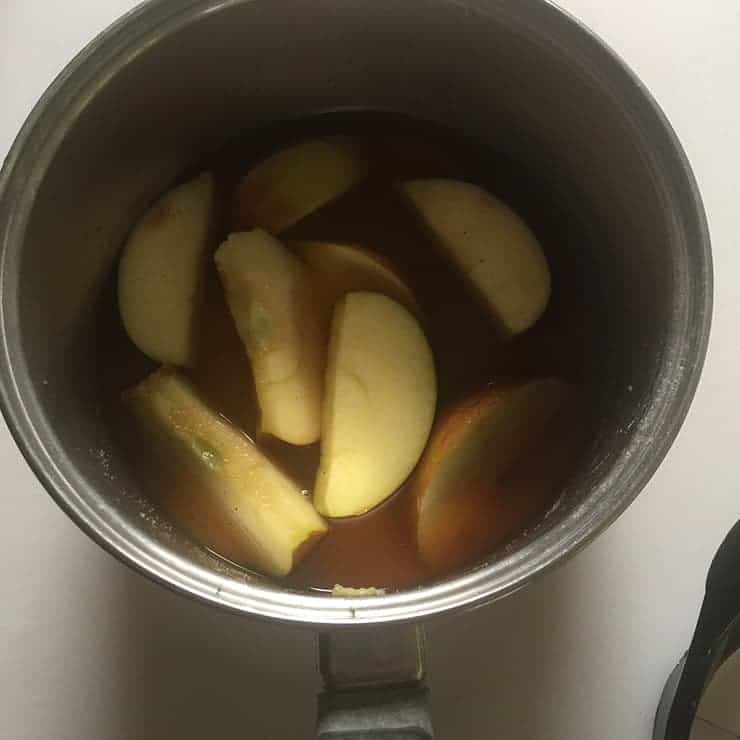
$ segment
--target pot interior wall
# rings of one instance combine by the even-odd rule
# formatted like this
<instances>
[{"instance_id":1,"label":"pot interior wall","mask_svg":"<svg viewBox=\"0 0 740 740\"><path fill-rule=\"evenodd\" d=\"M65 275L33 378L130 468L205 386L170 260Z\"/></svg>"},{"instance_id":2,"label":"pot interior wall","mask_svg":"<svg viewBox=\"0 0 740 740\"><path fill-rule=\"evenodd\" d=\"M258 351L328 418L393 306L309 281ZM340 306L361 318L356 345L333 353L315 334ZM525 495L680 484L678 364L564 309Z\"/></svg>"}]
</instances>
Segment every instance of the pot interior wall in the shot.
<instances>
[{"instance_id":1,"label":"pot interior wall","mask_svg":"<svg viewBox=\"0 0 740 740\"><path fill-rule=\"evenodd\" d=\"M104 68L94 96L80 96L69 113L74 119L37 190L18 273L18 325L35 399L54 431L58 459L71 458L87 484L84 495L143 536L229 575L229 566L189 543L148 508L99 410L100 319L110 315L109 331L117 331L112 277L120 245L137 214L177 175L237 135L248 137L271 123L327 111L365 109L394 112L437 122L511 160L521 203L539 203L556 238L549 254L556 272L578 274L567 289L591 291L604 311L602 332L593 348L599 422L589 450L559 503L542 524L514 546L523 547L544 528L557 527L590 496L608 495L595 484L624 461L623 452L634 443L666 362L671 323L681 309L679 260L687 259L671 201L670 172L661 169L661 141L653 141L631 104L640 92L627 76L606 65L606 54L550 9L541 8L537 31L527 26L530 3L490 3L486 15L455 2L261 2L227 3L192 24L186 22L120 65L127 52Z\"/></svg>"}]
</instances>

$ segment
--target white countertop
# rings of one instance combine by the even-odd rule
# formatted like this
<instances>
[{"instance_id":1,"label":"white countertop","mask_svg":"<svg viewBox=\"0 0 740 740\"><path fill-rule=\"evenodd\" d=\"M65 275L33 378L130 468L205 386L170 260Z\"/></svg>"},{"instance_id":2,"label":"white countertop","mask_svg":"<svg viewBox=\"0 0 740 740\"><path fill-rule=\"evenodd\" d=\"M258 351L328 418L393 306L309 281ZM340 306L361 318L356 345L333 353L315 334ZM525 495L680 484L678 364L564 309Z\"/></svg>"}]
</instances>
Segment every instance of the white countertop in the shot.
<instances>
[{"instance_id":1,"label":"white countertop","mask_svg":"<svg viewBox=\"0 0 740 740\"><path fill-rule=\"evenodd\" d=\"M434 622L429 629L429 674L438 737L443 740L650 740L653 715L665 678L687 646L701 601L705 571L723 535L740 516L740 475L737 421L740 416L740 227L740 3L736 0L561 0L563 5L593 28L629 62L665 109L686 149L702 190L712 233L716 279L714 326L704 375L687 422L662 467L633 506L597 542L559 570L504 601L466 615ZM18 453L4 426L0 426L0 582L0 738L49 740L245 738L276 740L311 737L316 688L313 634L216 613L170 593L137 576L89 541L46 495ZM4 156L29 109L62 66L96 33L134 4L131 0L0 0L0 156Z\"/></svg>"}]
</instances>

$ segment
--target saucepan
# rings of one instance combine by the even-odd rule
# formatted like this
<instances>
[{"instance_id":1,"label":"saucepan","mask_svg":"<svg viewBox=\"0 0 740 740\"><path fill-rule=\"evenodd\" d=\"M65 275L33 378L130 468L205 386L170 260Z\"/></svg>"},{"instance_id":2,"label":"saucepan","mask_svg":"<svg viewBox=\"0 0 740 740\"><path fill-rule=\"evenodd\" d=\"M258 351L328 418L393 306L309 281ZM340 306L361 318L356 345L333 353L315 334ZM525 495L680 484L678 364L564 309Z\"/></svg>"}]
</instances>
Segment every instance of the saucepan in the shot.
<instances>
[{"instance_id":1,"label":"saucepan","mask_svg":"<svg viewBox=\"0 0 740 740\"><path fill-rule=\"evenodd\" d=\"M619 516L647 483L676 436L696 388L708 340L712 289L710 243L702 205L687 159L666 118L641 82L603 42L556 6L540 0L150 0L112 25L69 63L33 110L7 157L0 180L0 390L5 417L19 447L48 492L87 534L130 567L184 595L245 615L308 625L323 632L319 652L328 690L320 704L319 734L334 737L422 737L432 735L425 712L419 623L429 617L481 605L510 594L580 550ZM521 537L476 566L434 583L381 596L342 598L298 591L230 566L171 527L148 505L101 412L99 332L100 312L123 239L141 210L183 170L236 135L246 136L276 123L326 111L380 110L435 122L503 153L527 173L526 190L552 204L578 284L594 287L607 307L595 356L597 422L578 465L555 506Z\"/></svg>"}]
</instances>

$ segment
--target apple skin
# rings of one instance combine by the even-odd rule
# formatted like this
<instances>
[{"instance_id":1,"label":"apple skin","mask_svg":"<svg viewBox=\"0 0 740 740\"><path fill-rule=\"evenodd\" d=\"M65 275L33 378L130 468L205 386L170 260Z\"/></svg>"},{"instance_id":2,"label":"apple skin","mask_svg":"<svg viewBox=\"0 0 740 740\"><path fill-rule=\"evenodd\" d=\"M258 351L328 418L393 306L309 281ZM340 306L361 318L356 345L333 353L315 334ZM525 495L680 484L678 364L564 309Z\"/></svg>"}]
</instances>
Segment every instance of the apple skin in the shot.
<instances>
[{"instance_id":1,"label":"apple skin","mask_svg":"<svg viewBox=\"0 0 740 740\"><path fill-rule=\"evenodd\" d=\"M213 176L206 173L168 191L150 207L133 228L123 249L118 272L118 301L121 318L129 337L144 354L157 361L175 366L189 366L194 358L195 330L200 281L210 242L215 206Z\"/></svg>"},{"instance_id":2,"label":"apple skin","mask_svg":"<svg viewBox=\"0 0 740 740\"><path fill-rule=\"evenodd\" d=\"M323 308L306 265L275 238L264 230L257 229L231 235L216 251L215 259L231 315L251 362L261 416L259 428L260 433L272 435L291 444L304 445L314 443L321 437L321 410L327 337Z\"/></svg>"},{"instance_id":3,"label":"apple skin","mask_svg":"<svg viewBox=\"0 0 740 740\"><path fill-rule=\"evenodd\" d=\"M417 471L414 486L417 504L417 542L421 558L430 565L443 565L450 562L456 546L464 553L474 548L474 543L488 543L497 531L496 520L509 516L496 492L501 480L542 438L549 422L561 409L568 396L568 387L559 380L545 379L514 385L501 385L488 388L449 410L438 424Z\"/></svg>"},{"instance_id":4,"label":"apple skin","mask_svg":"<svg viewBox=\"0 0 740 740\"><path fill-rule=\"evenodd\" d=\"M175 479L182 482L181 506L197 509L198 517L189 517L183 512L193 529L208 542L209 526L219 523L219 542L225 529L234 545L229 554L240 562L270 575L286 576L326 530L327 526L297 486L263 455L250 439L206 405L190 382L173 370L162 367L123 395L157 454L159 466L173 470ZM179 490L170 496L169 510L177 511Z\"/></svg>"},{"instance_id":5,"label":"apple skin","mask_svg":"<svg viewBox=\"0 0 740 740\"><path fill-rule=\"evenodd\" d=\"M316 210L336 199L366 177L369 171L369 163L360 143L350 137L336 136L303 141L287 147L268 157L251 169L238 185L234 197L232 224L234 229L243 230L260 227L276 234L283 232Z\"/></svg>"},{"instance_id":6,"label":"apple skin","mask_svg":"<svg viewBox=\"0 0 740 740\"><path fill-rule=\"evenodd\" d=\"M320 464L314 491L314 502L319 512L330 517L343 517L359 515L373 508L395 492L413 470L423 451L431 429L436 407L436 379L433 355L425 336L415 318L402 306L385 295L369 292L352 292L340 299L334 310L326 375Z\"/></svg>"},{"instance_id":7,"label":"apple skin","mask_svg":"<svg viewBox=\"0 0 740 740\"><path fill-rule=\"evenodd\" d=\"M321 285L325 303L331 311L338 300L350 292L366 291L381 293L392 298L414 313L418 313L418 308L412 293L391 263L382 256L371 250L357 245L315 241L298 241L289 243L294 252L310 266Z\"/></svg>"},{"instance_id":8,"label":"apple skin","mask_svg":"<svg viewBox=\"0 0 740 740\"><path fill-rule=\"evenodd\" d=\"M494 320L505 335L510 336L523 332L537 321L548 305L551 289L551 275L546 258L537 239L523 220L498 198L477 186L463 181L447 179L421 179L402 182L397 186L422 223L465 277L480 299L489 309Z\"/></svg>"}]
</instances>

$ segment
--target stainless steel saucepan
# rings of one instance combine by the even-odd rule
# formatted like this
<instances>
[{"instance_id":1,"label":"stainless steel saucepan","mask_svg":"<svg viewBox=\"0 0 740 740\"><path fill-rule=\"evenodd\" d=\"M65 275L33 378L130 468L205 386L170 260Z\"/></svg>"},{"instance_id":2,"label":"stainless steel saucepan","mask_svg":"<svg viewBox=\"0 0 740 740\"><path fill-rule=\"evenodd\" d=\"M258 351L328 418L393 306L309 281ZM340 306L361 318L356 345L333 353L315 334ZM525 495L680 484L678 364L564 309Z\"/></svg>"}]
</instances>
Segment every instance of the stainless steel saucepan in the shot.
<instances>
[{"instance_id":1,"label":"stainless steel saucepan","mask_svg":"<svg viewBox=\"0 0 740 740\"><path fill-rule=\"evenodd\" d=\"M322 700L319 733L328 737L425 737L431 734L424 712L417 624L426 617L482 604L512 593L582 548L620 515L655 471L683 422L699 377L709 332L712 284L709 237L700 198L688 162L666 118L638 79L601 41L546 0L150 0L111 26L71 62L41 99L19 134L0 175L0 388L4 413L19 447L47 490L80 527L112 554L150 578L201 601L247 615L309 625L324 630L320 653L328 691ZM570 258L608 306L599 361L598 429L559 503L538 526L484 564L435 584L379 597L347 599L300 592L229 566L168 527L147 506L100 411L96 340L99 310L125 234L143 207L183 169L239 133L262 130L271 123L327 111L358 109L395 112L437 122L505 154L533 175L529 185L538 197L552 200L567 233Z\"/></svg>"}]
</instances>

